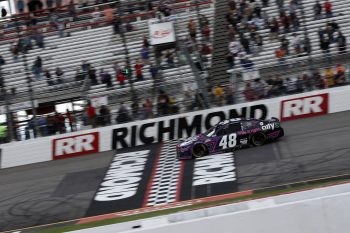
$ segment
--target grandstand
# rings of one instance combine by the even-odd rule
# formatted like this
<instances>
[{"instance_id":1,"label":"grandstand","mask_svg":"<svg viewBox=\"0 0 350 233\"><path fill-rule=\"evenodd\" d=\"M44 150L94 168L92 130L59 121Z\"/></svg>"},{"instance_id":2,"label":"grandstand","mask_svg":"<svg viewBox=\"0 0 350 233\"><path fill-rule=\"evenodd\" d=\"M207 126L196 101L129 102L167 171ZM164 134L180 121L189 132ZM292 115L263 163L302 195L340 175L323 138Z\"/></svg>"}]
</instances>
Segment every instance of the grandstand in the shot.
<instances>
[{"instance_id":1,"label":"grandstand","mask_svg":"<svg viewBox=\"0 0 350 233\"><path fill-rule=\"evenodd\" d=\"M247 7L261 6L261 21L265 22L257 31L262 37L262 46L259 52L254 52L246 56L254 66L248 69L241 67L239 59L235 59L234 69L227 66L226 57L230 42L227 38L227 22L225 18L229 9L229 1L189 0L166 1L166 6L170 12L170 16L165 16L158 11L164 1L144 1L143 5L138 2L120 1L88 6L76 6L74 17L64 6L55 10L54 13L44 10L36 13L35 17L36 25L26 25L26 14L12 16L2 23L0 54L6 63L1 66L3 84L2 105L20 103L31 99L38 100L39 106L37 110L39 114L51 114L42 107L82 100L89 100L100 97L107 97L111 112L116 114L121 103L142 105L145 99L151 99L153 103L157 103L159 90L164 91L176 107L176 113L218 104L212 90L219 86L225 87L229 84L233 84L234 100L228 103L246 101L243 94L247 79L268 78L272 75L281 74L291 76L283 71L287 68L296 75L316 69L328 66L328 60L324 60L324 54L319 45L319 29L325 27L328 22L335 21L346 38L350 35L350 24L346 19L346 12L350 7L350 2L345 0L333 1L332 18L321 17L315 20L314 10L315 0L298 1L297 7L292 9L286 1L283 10L289 15L293 9L299 22L297 29L279 35L284 35L288 41L293 41L293 34L297 33L302 42L307 36L311 44L311 53L295 54L293 48L283 64L275 57L275 52L280 46L280 40L271 40L268 24L273 17L279 18L281 9L272 1L265 7L260 1L247 1ZM174 21L176 38L176 42L170 51L174 56L174 66L169 66L165 58L156 54L157 46L149 45L149 63L143 64L142 72L144 80L128 82L122 87L116 79L116 64L123 70L128 61L134 75L134 66L140 59L145 36L148 36L148 20L159 16L164 21ZM19 38L29 38L32 32L44 35L44 48L39 48L32 39L33 47L25 54L20 53L16 61L10 50L11 45L18 43ZM63 70L62 82L52 83L42 72L40 80L36 80L32 72L33 64L40 55L43 70L49 70L51 77L57 77L54 73L57 66ZM111 74L111 86L100 82L93 86L88 75L83 73L82 68L83 62L89 63L96 70L97 80L101 70ZM122 21L121 27L122 33L115 35L113 23L109 22L104 15L104 8L112 7L114 12ZM329 57L333 57L332 64L343 63L347 57L347 54L338 55L337 43L330 44ZM211 32L209 42L202 36L199 18L204 16L207 20ZM197 27L196 42L191 41L188 28L189 19L193 19ZM198 51L203 43L214 49L212 53L203 55ZM157 67L159 75L153 79L149 71L151 64ZM243 28L243 22L240 22L241 34L249 38L251 33ZM204 99L198 101L197 90ZM157 117L157 104L153 104L154 110ZM148 11L150 2L153 6L153 11ZM124 30L127 23L131 30ZM200 101L207 102L198 107ZM58 36L63 31L64 36ZM134 120L140 119L134 116Z\"/></svg>"}]
</instances>

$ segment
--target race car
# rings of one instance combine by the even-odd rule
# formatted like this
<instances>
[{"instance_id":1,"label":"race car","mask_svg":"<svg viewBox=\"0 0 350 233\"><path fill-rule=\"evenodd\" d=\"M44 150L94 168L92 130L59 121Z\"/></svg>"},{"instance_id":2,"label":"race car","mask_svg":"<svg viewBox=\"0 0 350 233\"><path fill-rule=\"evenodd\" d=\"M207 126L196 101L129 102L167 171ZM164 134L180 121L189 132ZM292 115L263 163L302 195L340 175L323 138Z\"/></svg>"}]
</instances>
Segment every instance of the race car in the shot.
<instances>
[{"instance_id":1,"label":"race car","mask_svg":"<svg viewBox=\"0 0 350 233\"><path fill-rule=\"evenodd\" d=\"M220 122L204 133L186 139L176 145L177 158L180 160L192 159L202 157L211 154L230 151L246 146L261 146L270 141L273 141L283 136L284 136L284 131L281 126L280 122L276 117L269 120L248 119L234 118L236 119L225 120Z\"/></svg>"}]
</instances>

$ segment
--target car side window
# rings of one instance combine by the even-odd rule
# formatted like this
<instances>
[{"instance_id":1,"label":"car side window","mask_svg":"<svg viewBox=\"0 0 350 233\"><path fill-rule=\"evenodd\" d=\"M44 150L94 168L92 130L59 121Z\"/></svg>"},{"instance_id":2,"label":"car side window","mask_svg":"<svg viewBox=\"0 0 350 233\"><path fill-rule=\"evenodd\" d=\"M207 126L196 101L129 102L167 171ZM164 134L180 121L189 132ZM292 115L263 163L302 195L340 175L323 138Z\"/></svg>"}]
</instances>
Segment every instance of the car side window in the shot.
<instances>
[{"instance_id":1,"label":"car side window","mask_svg":"<svg viewBox=\"0 0 350 233\"><path fill-rule=\"evenodd\" d=\"M223 128L222 128L218 130L216 134L218 136L226 135L227 133L227 129Z\"/></svg>"},{"instance_id":2,"label":"car side window","mask_svg":"<svg viewBox=\"0 0 350 233\"><path fill-rule=\"evenodd\" d=\"M239 123L231 123L228 128L228 133L234 133L240 131L241 131L241 124Z\"/></svg>"},{"instance_id":3,"label":"car side window","mask_svg":"<svg viewBox=\"0 0 350 233\"><path fill-rule=\"evenodd\" d=\"M253 121L246 121L242 122L243 129L246 130L253 128L257 125L257 121L251 120Z\"/></svg>"}]
</instances>

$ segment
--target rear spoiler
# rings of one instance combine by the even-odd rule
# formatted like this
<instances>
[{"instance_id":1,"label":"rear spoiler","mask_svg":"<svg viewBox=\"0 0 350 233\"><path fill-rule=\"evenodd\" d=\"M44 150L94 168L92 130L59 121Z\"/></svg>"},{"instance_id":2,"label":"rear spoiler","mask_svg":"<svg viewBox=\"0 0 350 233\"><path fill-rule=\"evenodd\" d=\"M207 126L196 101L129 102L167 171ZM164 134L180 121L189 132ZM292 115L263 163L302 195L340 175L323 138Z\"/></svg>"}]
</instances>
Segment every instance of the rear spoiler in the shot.
<instances>
[{"instance_id":1,"label":"rear spoiler","mask_svg":"<svg viewBox=\"0 0 350 233\"><path fill-rule=\"evenodd\" d=\"M273 117L270 119L273 121L279 122L281 120L277 119L279 118Z\"/></svg>"}]
</instances>

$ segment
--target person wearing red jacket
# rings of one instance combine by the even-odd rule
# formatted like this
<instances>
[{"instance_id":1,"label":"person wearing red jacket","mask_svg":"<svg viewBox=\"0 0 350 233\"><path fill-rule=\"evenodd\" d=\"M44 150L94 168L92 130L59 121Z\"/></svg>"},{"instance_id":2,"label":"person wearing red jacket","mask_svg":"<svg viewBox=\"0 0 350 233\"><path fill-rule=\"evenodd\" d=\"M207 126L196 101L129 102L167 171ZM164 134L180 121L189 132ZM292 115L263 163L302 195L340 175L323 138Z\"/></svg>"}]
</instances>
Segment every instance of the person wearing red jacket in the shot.
<instances>
[{"instance_id":1,"label":"person wearing red jacket","mask_svg":"<svg viewBox=\"0 0 350 233\"><path fill-rule=\"evenodd\" d=\"M89 102L85 110L86 112L86 113L88 120L88 124L93 126L91 127L95 128L96 126L96 111L95 107L92 106Z\"/></svg>"},{"instance_id":2,"label":"person wearing red jacket","mask_svg":"<svg viewBox=\"0 0 350 233\"><path fill-rule=\"evenodd\" d=\"M328 18L332 17L332 4L333 3L329 2L329 0L326 0L324 4L324 8L326 15L327 19Z\"/></svg>"},{"instance_id":3,"label":"person wearing red jacket","mask_svg":"<svg viewBox=\"0 0 350 233\"><path fill-rule=\"evenodd\" d=\"M141 81L143 80L143 76L142 71L143 65L139 62L137 62L134 67L135 68L135 72L137 80L137 81Z\"/></svg>"},{"instance_id":4,"label":"person wearing red jacket","mask_svg":"<svg viewBox=\"0 0 350 233\"><path fill-rule=\"evenodd\" d=\"M121 71L123 70L118 70L117 73L117 78L116 76L117 80L121 86L124 86L126 78L123 72Z\"/></svg>"}]
</instances>

